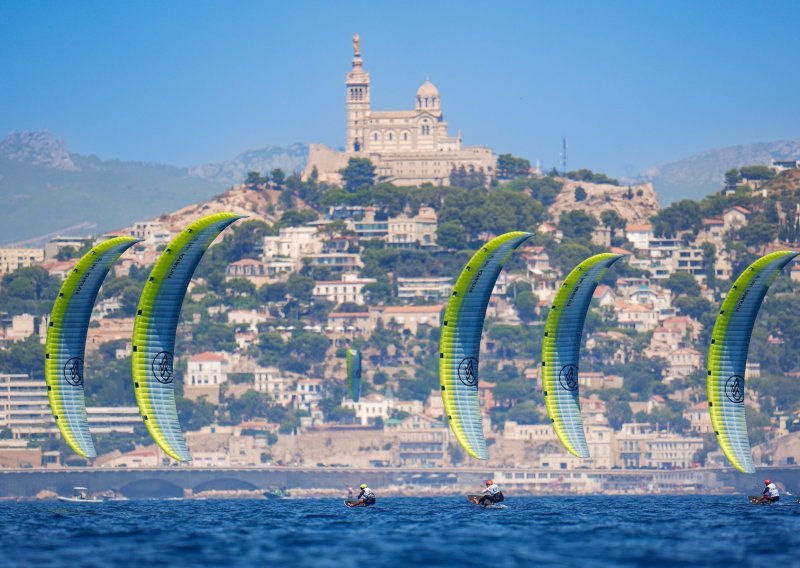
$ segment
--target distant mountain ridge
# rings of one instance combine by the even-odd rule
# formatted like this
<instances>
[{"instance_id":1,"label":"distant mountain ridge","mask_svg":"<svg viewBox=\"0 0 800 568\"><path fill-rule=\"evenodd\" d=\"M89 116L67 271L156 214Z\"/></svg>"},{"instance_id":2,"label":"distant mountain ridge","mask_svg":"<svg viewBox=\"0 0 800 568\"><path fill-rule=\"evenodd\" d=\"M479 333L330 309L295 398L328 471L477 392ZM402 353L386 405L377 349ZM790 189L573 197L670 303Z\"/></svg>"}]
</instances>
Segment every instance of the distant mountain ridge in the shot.
<instances>
[{"instance_id":1,"label":"distant mountain ridge","mask_svg":"<svg viewBox=\"0 0 800 568\"><path fill-rule=\"evenodd\" d=\"M0 142L0 196L5 207L0 208L0 243L16 243L35 244L56 233L75 234L104 231L127 226L138 220L148 219L206 200L243 180L249 170L264 172L279 167L288 173L304 168L308 147L298 143L285 148L270 146L243 152L231 160L186 168L134 161L110 160L70 152L66 144L47 131L22 131L12 133Z\"/></svg>"},{"instance_id":2,"label":"distant mountain ridge","mask_svg":"<svg viewBox=\"0 0 800 568\"><path fill-rule=\"evenodd\" d=\"M721 188L725 172L732 168L754 165L769 165L773 159L778 160L800 159L800 139L730 146L725 148L709 150L662 166L650 168L642 173L642 179L652 182L663 204L682 199L698 199Z\"/></svg>"}]
</instances>

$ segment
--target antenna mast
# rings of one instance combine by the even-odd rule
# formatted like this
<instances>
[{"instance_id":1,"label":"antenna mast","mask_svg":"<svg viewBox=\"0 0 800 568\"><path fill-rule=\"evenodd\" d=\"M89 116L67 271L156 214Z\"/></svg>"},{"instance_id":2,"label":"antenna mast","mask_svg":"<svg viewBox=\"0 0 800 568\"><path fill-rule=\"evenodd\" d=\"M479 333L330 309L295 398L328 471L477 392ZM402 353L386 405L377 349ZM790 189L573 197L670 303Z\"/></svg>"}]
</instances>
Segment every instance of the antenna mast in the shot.
<instances>
[{"instance_id":1,"label":"antenna mast","mask_svg":"<svg viewBox=\"0 0 800 568\"><path fill-rule=\"evenodd\" d=\"M561 155L562 159L562 175L566 177L567 169L567 138L568 137L564 136L562 142L562 153Z\"/></svg>"}]
</instances>

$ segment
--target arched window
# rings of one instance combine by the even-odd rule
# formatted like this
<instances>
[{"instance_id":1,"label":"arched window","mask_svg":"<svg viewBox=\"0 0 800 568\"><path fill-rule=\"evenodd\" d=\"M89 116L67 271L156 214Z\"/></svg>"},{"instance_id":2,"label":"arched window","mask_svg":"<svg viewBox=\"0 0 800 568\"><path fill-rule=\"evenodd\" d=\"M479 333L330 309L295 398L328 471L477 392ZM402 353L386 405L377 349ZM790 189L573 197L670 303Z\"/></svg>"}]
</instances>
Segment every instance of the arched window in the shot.
<instances>
[{"instance_id":1,"label":"arched window","mask_svg":"<svg viewBox=\"0 0 800 568\"><path fill-rule=\"evenodd\" d=\"M388 134L387 132L387 138L389 141L393 141L393 132L389 132Z\"/></svg>"},{"instance_id":2,"label":"arched window","mask_svg":"<svg viewBox=\"0 0 800 568\"><path fill-rule=\"evenodd\" d=\"M380 137L378 132L374 132L372 138L374 139L372 140L376 142L378 141Z\"/></svg>"},{"instance_id":3,"label":"arched window","mask_svg":"<svg viewBox=\"0 0 800 568\"><path fill-rule=\"evenodd\" d=\"M406 141L408 140L408 132L403 132L403 140Z\"/></svg>"}]
</instances>

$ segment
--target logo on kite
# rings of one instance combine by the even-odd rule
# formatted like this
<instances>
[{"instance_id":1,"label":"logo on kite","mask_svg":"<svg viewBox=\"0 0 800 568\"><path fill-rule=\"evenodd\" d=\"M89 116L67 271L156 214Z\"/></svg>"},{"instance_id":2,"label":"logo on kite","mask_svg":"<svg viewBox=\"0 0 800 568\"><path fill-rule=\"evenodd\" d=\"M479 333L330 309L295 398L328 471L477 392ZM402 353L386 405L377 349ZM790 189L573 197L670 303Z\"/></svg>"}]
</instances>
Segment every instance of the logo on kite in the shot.
<instances>
[{"instance_id":1,"label":"logo on kite","mask_svg":"<svg viewBox=\"0 0 800 568\"><path fill-rule=\"evenodd\" d=\"M173 372L173 356L170 352L162 351L155 356L151 364L151 368L153 375L157 381L163 384L168 384L173 382L174 373Z\"/></svg>"},{"instance_id":2,"label":"logo on kite","mask_svg":"<svg viewBox=\"0 0 800 568\"><path fill-rule=\"evenodd\" d=\"M82 359L75 357L69 359L65 364L63 371L64 378L69 385L78 387L83 385L83 369L84 365Z\"/></svg>"},{"instance_id":3,"label":"logo on kite","mask_svg":"<svg viewBox=\"0 0 800 568\"><path fill-rule=\"evenodd\" d=\"M458 378L463 384L469 387L476 387L478 383L478 359L469 356L461 361L458 368Z\"/></svg>"},{"instance_id":4,"label":"logo on kite","mask_svg":"<svg viewBox=\"0 0 800 568\"><path fill-rule=\"evenodd\" d=\"M744 399L744 379L738 375L733 375L726 380L725 387L725 396L732 402L738 404L743 403Z\"/></svg>"},{"instance_id":5,"label":"logo on kite","mask_svg":"<svg viewBox=\"0 0 800 568\"><path fill-rule=\"evenodd\" d=\"M562 368L559 374L559 382L564 389L568 391L574 391L578 389L578 366L570 364Z\"/></svg>"}]
</instances>

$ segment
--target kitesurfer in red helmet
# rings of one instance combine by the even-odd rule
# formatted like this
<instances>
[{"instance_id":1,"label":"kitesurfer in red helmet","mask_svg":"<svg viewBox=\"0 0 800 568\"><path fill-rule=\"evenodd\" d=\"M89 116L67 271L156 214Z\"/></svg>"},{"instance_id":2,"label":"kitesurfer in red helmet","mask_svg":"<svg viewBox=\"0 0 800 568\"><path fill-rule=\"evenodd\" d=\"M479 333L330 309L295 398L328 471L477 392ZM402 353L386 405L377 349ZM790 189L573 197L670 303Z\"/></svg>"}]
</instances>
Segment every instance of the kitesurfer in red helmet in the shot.
<instances>
[{"instance_id":1,"label":"kitesurfer in red helmet","mask_svg":"<svg viewBox=\"0 0 800 568\"><path fill-rule=\"evenodd\" d=\"M477 503L485 507L494 504L502 502L504 498L503 494L497 485L490 479L485 481L485 489L481 492L483 496Z\"/></svg>"},{"instance_id":2,"label":"kitesurfer in red helmet","mask_svg":"<svg viewBox=\"0 0 800 568\"><path fill-rule=\"evenodd\" d=\"M762 493L762 497L759 501L759 503L766 504L773 503L779 501L780 495L776 485L769 478L764 480L765 487Z\"/></svg>"}]
</instances>

